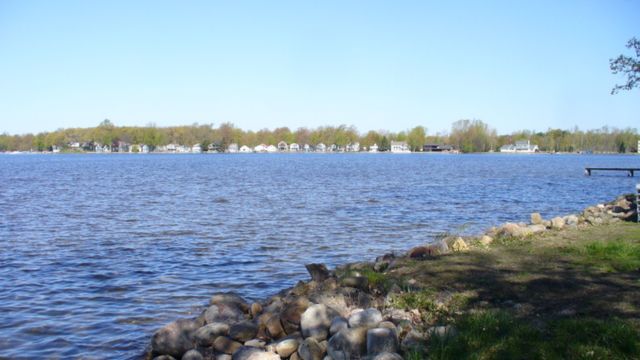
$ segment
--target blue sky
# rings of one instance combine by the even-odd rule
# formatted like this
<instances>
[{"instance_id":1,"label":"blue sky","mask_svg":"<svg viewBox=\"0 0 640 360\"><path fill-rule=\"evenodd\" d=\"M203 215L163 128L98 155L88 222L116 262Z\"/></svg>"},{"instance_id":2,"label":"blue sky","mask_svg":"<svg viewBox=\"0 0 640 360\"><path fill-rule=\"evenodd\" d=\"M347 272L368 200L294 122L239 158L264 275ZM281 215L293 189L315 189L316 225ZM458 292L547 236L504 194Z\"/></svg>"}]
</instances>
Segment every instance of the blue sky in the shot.
<instances>
[{"instance_id":1,"label":"blue sky","mask_svg":"<svg viewBox=\"0 0 640 360\"><path fill-rule=\"evenodd\" d=\"M90 127L109 117L116 125L172 125L231 122L244 129L352 124L362 131L373 129L403 130L418 125L427 126L429 133L445 131L458 119L482 119L503 134L518 129L544 130L554 128L638 127L640 116L640 89L611 96L610 89L625 79L609 73L608 59L629 51L624 46L632 36L640 37L640 1L224 1L55 1L1 0L0 5L0 132L18 133L48 131L64 127Z\"/></svg>"}]
</instances>

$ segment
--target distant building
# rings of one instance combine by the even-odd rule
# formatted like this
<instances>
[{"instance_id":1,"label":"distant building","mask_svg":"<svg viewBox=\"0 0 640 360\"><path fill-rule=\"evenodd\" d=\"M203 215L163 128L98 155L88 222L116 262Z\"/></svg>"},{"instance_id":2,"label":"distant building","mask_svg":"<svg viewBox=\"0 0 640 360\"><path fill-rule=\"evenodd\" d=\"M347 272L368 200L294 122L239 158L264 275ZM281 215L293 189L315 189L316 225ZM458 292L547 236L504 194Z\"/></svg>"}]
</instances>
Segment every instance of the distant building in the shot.
<instances>
[{"instance_id":1,"label":"distant building","mask_svg":"<svg viewBox=\"0 0 640 360\"><path fill-rule=\"evenodd\" d=\"M300 151L300 147L297 143L293 143L289 145L289 151L292 152L296 152Z\"/></svg>"},{"instance_id":2,"label":"distant building","mask_svg":"<svg viewBox=\"0 0 640 360\"><path fill-rule=\"evenodd\" d=\"M425 144L423 147L423 151L426 152L452 152L454 151L454 147L450 145L434 144Z\"/></svg>"},{"instance_id":3,"label":"distant building","mask_svg":"<svg viewBox=\"0 0 640 360\"><path fill-rule=\"evenodd\" d=\"M201 145L199 143L194 145L193 145L191 149L191 152L194 153L201 153L202 151Z\"/></svg>"},{"instance_id":4,"label":"distant building","mask_svg":"<svg viewBox=\"0 0 640 360\"><path fill-rule=\"evenodd\" d=\"M379 147L378 146L375 142L372 146L370 146L369 152L374 153L378 152Z\"/></svg>"},{"instance_id":5,"label":"distant building","mask_svg":"<svg viewBox=\"0 0 640 360\"><path fill-rule=\"evenodd\" d=\"M227 148L227 152L232 153L237 153L238 151L238 144L236 143L231 143Z\"/></svg>"},{"instance_id":6,"label":"distant building","mask_svg":"<svg viewBox=\"0 0 640 360\"><path fill-rule=\"evenodd\" d=\"M407 143L403 141L391 141L390 150L393 153L409 153L411 152Z\"/></svg>"},{"instance_id":7,"label":"distant building","mask_svg":"<svg viewBox=\"0 0 640 360\"><path fill-rule=\"evenodd\" d=\"M640 153L640 140L638 140L637 148L637 152Z\"/></svg>"},{"instance_id":8,"label":"distant building","mask_svg":"<svg viewBox=\"0 0 640 360\"><path fill-rule=\"evenodd\" d=\"M239 152L242 153L251 153L252 151L253 150L249 147L245 145L244 144L241 148L240 146Z\"/></svg>"},{"instance_id":9,"label":"distant building","mask_svg":"<svg viewBox=\"0 0 640 360\"><path fill-rule=\"evenodd\" d=\"M268 151L267 150L267 146L265 144L261 144L254 147L254 152L259 153Z\"/></svg>"},{"instance_id":10,"label":"distant building","mask_svg":"<svg viewBox=\"0 0 640 360\"><path fill-rule=\"evenodd\" d=\"M346 146L346 151L349 152L359 152L360 150L360 144L357 142L353 143L351 143Z\"/></svg>"},{"instance_id":11,"label":"distant building","mask_svg":"<svg viewBox=\"0 0 640 360\"><path fill-rule=\"evenodd\" d=\"M288 146L286 142L284 141L280 141L277 145L277 150L282 152L287 151L288 151Z\"/></svg>"},{"instance_id":12,"label":"distant building","mask_svg":"<svg viewBox=\"0 0 640 360\"><path fill-rule=\"evenodd\" d=\"M317 152L326 152L327 148L325 144L321 143L320 143L316 145L315 150Z\"/></svg>"},{"instance_id":13,"label":"distant building","mask_svg":"<svg viewBox=\"0 0 640 360\"><path fill-rule=\"evenodd\" d=\"M266 149L267 152L272 153L279 151L277 147L273 145L269 145Z\"/></svg>"},{"instance_id":14,"label":"distant building","mask_svg":"<svg viewBox=\"0 0 640 360\"><path fill-rule=\"evenodd\" d=\"M305 144L303 148L305 152L310 152L311 150L311 148L309 144Z\"/></svg>"},{"instance_id":15,"label":"distant building","mask_svg":"<svg viewBox=\"0 0 640 360\"><path fill-rule=\"evenodd\" d=\"M515 145L511 144L505 145L500 148L500 152L507 153L534 153L539 151L538 145L531 145L529 140L524 141L516 141Z\"/></svg>"}]
</instances>

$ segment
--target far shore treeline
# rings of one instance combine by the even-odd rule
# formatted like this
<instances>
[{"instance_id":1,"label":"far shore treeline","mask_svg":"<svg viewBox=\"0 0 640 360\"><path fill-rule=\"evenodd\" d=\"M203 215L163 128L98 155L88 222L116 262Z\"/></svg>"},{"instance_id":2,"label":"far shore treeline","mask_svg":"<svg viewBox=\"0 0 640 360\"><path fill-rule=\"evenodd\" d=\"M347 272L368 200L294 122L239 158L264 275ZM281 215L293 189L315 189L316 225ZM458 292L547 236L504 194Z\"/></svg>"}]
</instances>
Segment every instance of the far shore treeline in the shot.
<instances>
[{"instance_id":1,"label":"far shore treeline","mask_svg":"<svg viewBox=\"0 0 640 360\"><path fill-rule=\"evenodd\" d=\"M73 143L113 144L120 141L132 144L146 144L150 149L171 143L187 145L200 144L204 150L208 145L213 144L222 149L233 143L252 147L261 144L276 144L281 141L288 143L309 144L334 144L342 147L359 141L361 148L367 148L377 143L381 152L388 149L391 141L406 141L411 151L421 151L424 144L437 144L450 145L462 152L481 152L496 151L502 146L520 140L528 140L539 146L540 151L549 152L591 152L614 153L637 152L638 132L635 128L619 129L606 127L590 130L582 130L577 127L569 130L555 129L539 132L524 130L502 135L498 135L495 129L480 120L460 120L453 123L450 132L446 133L429 134L425 126L417 126L406 131L392 132L383 130L361 133L353 126L323 126L315 128L299 128L293 131L287 127L254 131L241 129L230 123L223 123L217 126L210 124L197 124L182 126L158 127L152 124L142 127L116 126L108 118L94 128L71 128L35 134L12 135L5 133L0 135L0 151L48 151L54 146L61 149L66 149Z\"/></svg>"}]
</instances>

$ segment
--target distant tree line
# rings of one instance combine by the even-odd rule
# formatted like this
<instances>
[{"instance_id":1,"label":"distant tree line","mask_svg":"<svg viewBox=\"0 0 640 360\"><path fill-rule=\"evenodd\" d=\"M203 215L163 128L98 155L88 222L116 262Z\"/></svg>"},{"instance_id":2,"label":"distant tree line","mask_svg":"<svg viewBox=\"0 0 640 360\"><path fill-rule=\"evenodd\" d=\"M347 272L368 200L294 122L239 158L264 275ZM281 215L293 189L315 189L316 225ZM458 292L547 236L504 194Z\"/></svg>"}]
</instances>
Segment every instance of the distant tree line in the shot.
<instances>
[{"instance_id":1,"label":"distant tree line","mask_svg":"<svg viewBox=\"0 0 640 360\"><path fill-rule=\"evenodd\" d=\"M448 144L465 153L496 151L503 145L513 143L519 140L528 140L538 145L541 151L562 152L590 151L597 152L637 152L637 142L639 138L637 129L620 129L605 127L598 129L585 131L575 128L569 130L549 129L543 132L519 131L506 135L498 135L495 130L481 120L460 120L453 123L450 132L429 135L425 126L417 126L406 131L392 132L383 130L361 133L353 126L323 126L312 129L304 127L294 130L284 127L254 131L240 129L229 123L223 123L216 127L211 124L196 124L185 126L159 127L152 124L143 127L115 126L110 120L104 120L95 128L71 128L35 134L11 135L5 133L0 135L0 151L48 151L54 146L64 149L73 143L89 143L109 145L121 142L132 144L146 144L152 149L158 146L172 143L190 146L199 143L204 150L209 144L214 144L223 149L232 143L250 146L261 144L276 144L280 141L292 143L315 145L321 143L343 147L356 142L362 147L369 147L377 143L380 151L388 150L392 141L406 141L412 151L420 151L425 144Z\"/></svg>"}]
</instances>

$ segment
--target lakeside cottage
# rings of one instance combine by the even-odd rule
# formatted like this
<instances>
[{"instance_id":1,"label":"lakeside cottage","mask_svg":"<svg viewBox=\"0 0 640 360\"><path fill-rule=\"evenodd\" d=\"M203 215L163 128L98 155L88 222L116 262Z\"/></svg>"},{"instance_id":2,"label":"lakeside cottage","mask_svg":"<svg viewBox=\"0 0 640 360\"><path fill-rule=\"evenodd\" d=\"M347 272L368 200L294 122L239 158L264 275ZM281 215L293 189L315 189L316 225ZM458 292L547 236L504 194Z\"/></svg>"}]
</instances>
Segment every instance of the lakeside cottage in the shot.
<instances>
[{"instance_id":1,"label":"lakeside cottage","mask_svg":"<svg viewBox=\"0 0 640 360\"><path fill-rule=\"evenodd\" d=\"M378 148L379 148L377 144L375 143L371 146L370 147L369 151L370 153L374 153L378 152Z\"/></svg>"},{"instance_id":2,"label":"lakeside cottage","mask_svg":"<svg viewBox=\"0 0 640 360\"><path fill-rule=\"evenodd\" d=\"M305 152L310 152L311 150L311 148L309 144L305 144L303 148Z\"/></svg>"},{"instance_id":3,"label":"lakeside cottage","mask_svg":"<svg viewBox=\"0 0 640 360\"><path fill-rule=\"evenodd\" d=\"M242 153L251 153L252 151L253 150L249 147L245 145L244 144L241 148L240 146L239 152Z\"/></svg>"},{"instance_id":4,"label":"lakeside cottage","mask_svg":"<svg viewBox=\"0 0 640 360\"><path fill-rule=\"evenodd\" d=\"M288 146L286 142L282 141L280 141L277 145L277 150L283 152L288 151Z\"/></svg>"},{"instance_id":5,"label":"lakeside cottage","mask_svg":"<svg viewBox=\"0 0 640 360\"><path fill-rule=\"evenodd\" d=\"M297 143L293 143L289 145L289 151L292 152L296 152L300 151L300 147Z\"/></svg>"},{"instance_id":6,"label":"lakeside cottage","mask_svg":"<svg viewBox=\"0 0 640 360\"><path fill-rule=\"evenodd\" d=\"M393 153L409 153L411 152L407 143L403 141L391 141L390 150Z\"/></svg>"},{"instance_id":7,"label":"lakeside cottage","mask_svg":"<svg viewBox=\"0 0 640 360\"><path fill-rule=\"evenodd\" d=\"M538 145L532 145L529 140L524 141L516 141L515 145L511 144L505 145L500 148L500 152L505 153L532 153L539 152Z\"/></svg>"},{"instance_id":8,"label":"lakeside cottage","mask_svg":"<svg viewBox=\"0 0 640 360\"><path fill-rule=\"evenodd\" d=\"M315 150L317 152L326 152L327 148L325 144L321 143L317 144Z\"/></svg>"},{"instance_id":9,"label":"lakeside cottage","mask_svg":"<svg viewBox=\"0 0 640 360\"><path fill-rule=\"evenodd\" d=\"M227 149L228 154L229 153L237 153L238 151L238 144L236 143L230 143Z\"/></svg>"},{"instance_id":10,"label":"lakeside cottage","mask_svg":"<svg viewBox=\"0 0 640 360\"><path fill-rule=\"evenodd\" d=\"M436 144L427 144L423 145L423 152L452 152L454 151L454 147L450 145Z\"/></svg>"},{"instance_id":11,"label":"lakeside cottage","mask_svg":"<svg viewBox=\"0 0 640 360\"><path fill-rule=\"evenodd\" d=\"M360 150L360 144L357 142L353 143L351 143L346 146L346 151L349 152L359 152Z\"/></svg>"},{"instance_id":12,"label":"lakeside cottage","mask_svg":"<svg viewBox=\"0 0 640 360\"><path fill-rule=\"evenodd\" d=\"M191 148L191 152L194 153L201 153L202 151L201 145L199 143L192 146L194 147Z\"/></svg>"},{"instance_id":13,"label":"lakeside cottage","mask_svg":"<svg viewBox=\"0 0 640 360\"><path fill-rule=\"evenodd\" d=\"M266 152L270 153L274 153L278 151L278 148L277 147L273 145L269 145L266 149Z\"/></svg>"}]
</instances>

